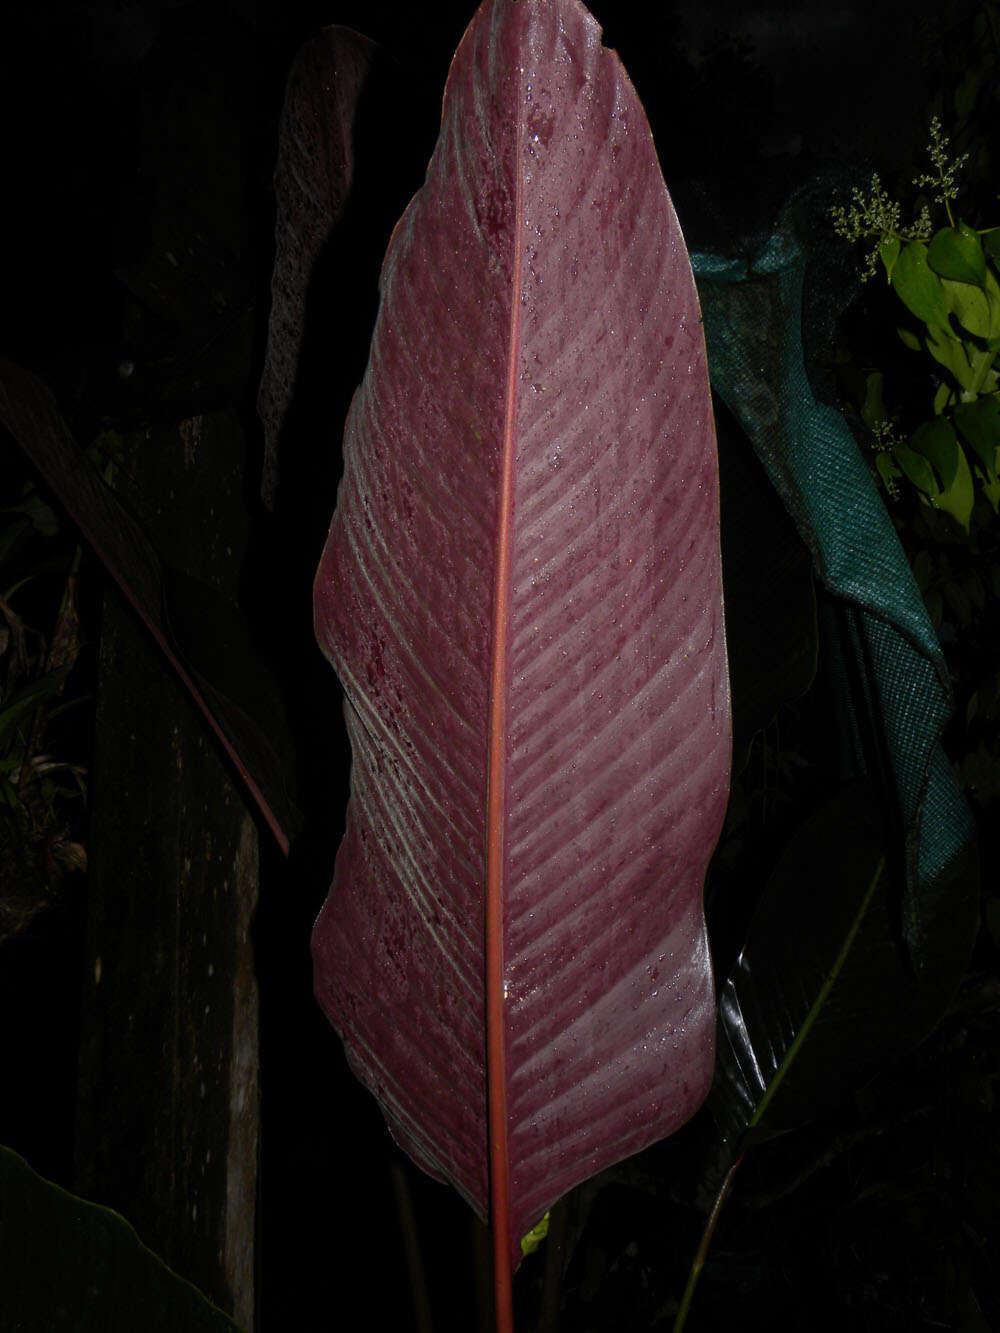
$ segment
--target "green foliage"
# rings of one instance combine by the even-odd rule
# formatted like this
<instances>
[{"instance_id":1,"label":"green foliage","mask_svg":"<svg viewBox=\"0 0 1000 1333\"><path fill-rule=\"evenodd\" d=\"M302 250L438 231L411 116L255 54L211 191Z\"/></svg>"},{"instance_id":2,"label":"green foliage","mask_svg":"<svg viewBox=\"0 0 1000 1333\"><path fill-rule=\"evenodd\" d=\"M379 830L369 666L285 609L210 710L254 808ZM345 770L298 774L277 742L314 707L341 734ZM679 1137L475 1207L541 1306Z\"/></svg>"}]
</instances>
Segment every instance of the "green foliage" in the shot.
<instances>
[{"instance_id":1,"label":"green foliage","mask_svg":"<svg viewBox=\"0 0 1000 1333\"><path fill-rule=\"evenodd\" d=\"M867 197L858 187L853 190L851 207L835 206L830 209L835 232L852 242L869 237L876 238L874 246L869 251L863 276L865 280L875 274L880 258L890 274L904 240L912 241L928 239L931 231L930 213L925 208L908 231L901 228L901 205L893 200L883 187L878 172L871 177L871 193Z\"/></svg>"},{"instance_id":2,"label":"green foliage","mask_svg":"<svg viewBox=\"0 0 1000 1333\"><path fill-rule=\"evenodd\" d=\"M950 159L950 145L948 137L944 134L939 120L935 115L930 122L931 140L927 150L935 172L921 174L912 182L919 187L926 187L931 191L933 200L946 208L951 226L955 225L950 205L958 196L959 190L958 180L960 172L968 160L969 154L963 154L954 160Z\"/></svg>"},{"instance_id":3,"label":"green foliage","mask_svg":"<svg viewBox=\"0 0 1000 1333\"><path fill-rule=\"evenodd\" d=\"M522 1238L520 1243L522 1255L526 1257L536 1252L548 1234L551 1212L547 1211L537 1224Z\"/></svg>"},{"instance_id":4,"label":"green foliage","mask_svg":"<svg viewBox=\"0 0 1000 1333\"><path fill-rule=\"evenodd\" d=\"M143 1245L131 1225L116 1212L73 1195L36 1174L24 1159L8 1148L0 1146L0 1286L5 1294L3 1328L31 1333L54 1333L71 1329L78 1333L129 1333L139 1327L152 1333L240 1333L240 1327Z\"/></svg>"},{"instance_id":5,"label":"green foliage","mask_svg":"<svg viewBox=\"0 0 1000 1333\"><path fill-rule=\"evenodd\" d=\"M852 208L831 210L835 232L852 241L871 240L865 277L881 267L893 294L898 336L906 351L901 358L886 342L875 341L874 359L895 368L891 377L869 364L855 382L863 422L871 433L875 471L894 508L895 521L932 622L945 646L958 708L948 743L955 771L974 806L984 813L1000 799L1000 682L996 674L995 645L1000 612L997 516L1000 504L1000 227L975 228L967 219L977 215L973 197L996 199L995 166L989 155L990 136L978 129L994 120L995 66L1000 43L995 5L985 4L977 10L977 49L984 53L981 62L948 74L957 81L957 92L942 105L954 116L961 153L954 156L937 114L930 119L929 170L912 181L923 192L917 222L907 230L902 223L903 210L875 178L869 196L855 190ZM933 228L933 210L946 225Z\"/></svg>"},{"instance_id":6,"label":"green foliage","mask_svg":"<svg viewBox=\"0 0 1000 1333\"><path fill-rule=\"evenodd\" d=\"M851 241L874 240L863 277L872 275L880 262L896 296L918 325L901 327L898 334L907 349L930 358L928 395L933 416L905 433L882 404L882 376L869 377L863 415L875 438L877 473L891 499L899 499L901 481L915 489L923 503L947 513L964 532L969 533L977 495L981 495L995 513L1000 512L1000 380L997 365L1000 343L1000 238L996 228L979 231L955 216L952 207L960 192L960 172L969 155L951 158L948 138L936 117L931 120L928 153L933 171L915 177L914 184L929 191L915 223L907 230L901 225L902 207L890 197L875 174L868 197L855 189L851 207L830 210L836 233ZM931 206L945 209L948 224L932 231Z\"/></svg>"}]
</instances>

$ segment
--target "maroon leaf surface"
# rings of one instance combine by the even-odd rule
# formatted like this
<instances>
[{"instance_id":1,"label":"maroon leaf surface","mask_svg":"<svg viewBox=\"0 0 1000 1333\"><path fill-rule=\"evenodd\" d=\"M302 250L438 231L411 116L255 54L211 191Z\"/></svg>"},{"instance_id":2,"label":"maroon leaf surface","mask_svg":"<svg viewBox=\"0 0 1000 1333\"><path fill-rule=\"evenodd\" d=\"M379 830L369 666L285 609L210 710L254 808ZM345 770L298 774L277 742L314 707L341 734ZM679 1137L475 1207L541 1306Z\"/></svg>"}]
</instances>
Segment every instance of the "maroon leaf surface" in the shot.
<instances>
[{"instance_id":1,"label":"maroon leaf surface","mask_svg":"<svg viewBox=\"0 0 1000 1333\"><path fill-rule=\"evenodd\" d=\"M720 573L716 455L701 321L689 262L640 103L618 59L578 0L484 0L455 55L445 95L441 134L423 186L395 230L381 277L381 307L366 375L352 405L345 436L345 473L315 589L316 634L343 682L353 751L352 798L330 895L313 934L317 995L344 1039L354 1068L379 1099L395 1137L429 1172L451 1181L496 1230L516 1267L520 1237L571 1185L676 1129L700 1104L711 1082L715 1004L700 894L728 794L730 727Z\"/></svg>"},{"instance_id":2,"label":"maroon leaf surface","mask_svg":"<svg viewBox=\"0 0 1000 1333\"><path fill-rule=\"evenodd\" d=\"M273 505L278 484L280 435L294 390L304 327L307 294L317 260L345 209L353 179L353 131L358 102L374 58L375 44L351 29L334 25L324 29L300 50L289 77L279 133L279 153L274 185L276 198L275 258L267 348L257 403L265 436L262 493L265 504Z\"/></svg>"}]
</instances>

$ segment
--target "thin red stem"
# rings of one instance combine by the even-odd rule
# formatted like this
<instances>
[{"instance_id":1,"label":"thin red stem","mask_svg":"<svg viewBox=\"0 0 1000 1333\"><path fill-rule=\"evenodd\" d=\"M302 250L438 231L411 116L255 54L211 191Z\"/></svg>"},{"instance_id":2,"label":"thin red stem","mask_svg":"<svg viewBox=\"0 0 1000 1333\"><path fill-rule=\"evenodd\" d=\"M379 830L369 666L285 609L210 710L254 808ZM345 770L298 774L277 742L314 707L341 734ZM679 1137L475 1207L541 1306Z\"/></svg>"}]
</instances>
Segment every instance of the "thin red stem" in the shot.
<instances>
[{"instance_id":1,"label":"thin red stem","mask_svg":"<svg viewBox=\"0 0 1000 1333\"><path fill-rule=\"evenodd\" d=\"M727 1172L720 1187L704 1229L673 1328L673 1333L682 1333L700 1275L705 1262L712 1237L723 1205L732 1187L735 1174L743 1159L744 1154L740 1153Z\"/></svg>"}]
</instances>

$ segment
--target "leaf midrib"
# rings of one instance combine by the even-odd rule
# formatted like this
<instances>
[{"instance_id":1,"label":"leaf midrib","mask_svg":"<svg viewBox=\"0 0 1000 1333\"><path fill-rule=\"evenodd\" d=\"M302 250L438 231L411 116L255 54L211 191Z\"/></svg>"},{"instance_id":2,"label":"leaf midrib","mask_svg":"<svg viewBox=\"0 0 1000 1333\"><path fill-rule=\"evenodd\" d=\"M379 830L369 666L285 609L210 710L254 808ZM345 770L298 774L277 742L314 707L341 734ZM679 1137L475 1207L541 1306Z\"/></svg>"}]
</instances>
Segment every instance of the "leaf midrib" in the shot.
<instances>
[{"instance_id":1,"label":"leaf midrib","mask_svg":"<svg viewBox=\"0 0 1000 1333\"><path fill-rule=\"evenodd\" d=\"M516 112L514 228L501 478L496 546L487 779L486 878L486 1031L489 1157L497 1330L512 1328L509 1199L510 1178L508 1140L505 1023L503 913L504 884L508 642L512 524L513 469L520 335L520 292L523 251L521 150L522 146L522 109L519 82Z\"/></svg>"}]
</instances>

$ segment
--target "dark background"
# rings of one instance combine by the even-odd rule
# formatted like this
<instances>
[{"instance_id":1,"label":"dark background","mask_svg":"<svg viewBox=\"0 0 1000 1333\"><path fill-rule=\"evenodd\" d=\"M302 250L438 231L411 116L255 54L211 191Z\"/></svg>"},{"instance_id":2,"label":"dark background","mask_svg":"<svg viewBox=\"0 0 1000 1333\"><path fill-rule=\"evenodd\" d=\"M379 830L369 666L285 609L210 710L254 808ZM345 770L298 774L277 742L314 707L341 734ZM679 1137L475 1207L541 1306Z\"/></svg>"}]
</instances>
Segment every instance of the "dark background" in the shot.
<instances>
[{"instance_id":1,"label":"dark background","mask_svg":"<svg viewBox=\"0 0 1000 1333\"><path fill-rule=\"evenodd\" d=\"M346 795L346 763L334 680L310 643L310 582L334 500L340 432L350 395L364 370L381 253L432 152L447 65L473 10L469 3L96 3L78 6L17 0L5 9L2 53L3 231L0 351L44 377L83 444L103 429L229 406L239 413L251 448L245 490L259 537L245 577L245 601L291 694L308 679L299 772L307 830L287 865L263 836L262 898L256 935L262 996L263 1123L261 1316L263 1329L412 1326L393 1153L376 1107L347 1073L336 1037L311 999L308 936L330 876ZM901 175L926 141L927 109L960 63L972 7L904 3L635 5L619 2L591 5L643 98L689 245L738 250L763 233L794 186L829 165ZM272 172L285 77L296 50L322 24L350 25L381 42L397 63L368 129L378 154L358 157L366 207L348 220L350 265L329 260L330 308L314 315L313 344L327 369L307 406L316 453L291 474L277 516L264 516L255 495L262 444L253 406L266 338L273 223ZM823 1122L780 1162L764 1148L704 1279L691 1330L737 1320L748 1328L916 1327L905 1290L917 1236L935 1225L925 1202L907 1200L909 1224L889 1244L857 1214L857 1156L839 1174L812 1170L841 1130ZM578 1201L571 1221L583 1235L567 1279L566 1330L654 1327L651 1313L680 1291L699 1230L697 1180L687 1180L667 1199L647 1182L682 1175L699 1154L698 1125L638 1164L636 1173ZM86 890L76 886L34 932L28 953L0 955L5 1026L18 1011L0 1134L43 1174L72 1187L73 1040ZM481 1241L458 1198L407 1169L438 1329L472 1327ZM187 290L156 257L198 235L198 290ZM91 563L87 629L99 634L100 575ZM536 1301L540 1276L526 1272L523 1300ZM0 478L17 479L22 465L9 455ZM954 1328L988 1327L956 1312ZM909 1084L883 1093L905 1106ZM32 991L39 958L50 981Z\"/></svg>"}]
</instances>

